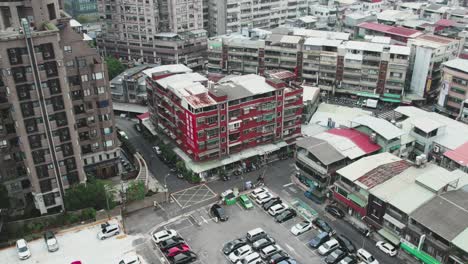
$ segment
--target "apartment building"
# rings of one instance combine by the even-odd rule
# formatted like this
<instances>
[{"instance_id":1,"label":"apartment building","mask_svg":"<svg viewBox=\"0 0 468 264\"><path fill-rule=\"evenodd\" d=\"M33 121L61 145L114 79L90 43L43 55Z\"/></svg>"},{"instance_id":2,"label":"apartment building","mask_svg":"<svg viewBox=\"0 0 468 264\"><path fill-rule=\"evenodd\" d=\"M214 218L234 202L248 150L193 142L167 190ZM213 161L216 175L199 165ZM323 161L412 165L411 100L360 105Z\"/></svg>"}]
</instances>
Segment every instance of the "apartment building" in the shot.
<instances>
[{"instance_id":1,"label":"apartment building","mask_svg":"<svg viewBox=\"0 0 468 264\"><path fill-rule=\"evenodd\" d=\"M457 58L443 63L442 74L442 81L437 105L435 106L437 110L454 118L458 118L462 115L463 104L468 98L468 60L461 59Z\"/></svg>"},{"instance_id":2,"label":"apartment building","mask_svg":"<svg viewBox=\"0 0 468 264\"><path fill-rule=\"evenodd\" d=\"M114 56L127 61L142 63L176 64L183 63L192 68L202 67L206 50L207 38L206 32L203 28L203 0L177 1L173 0L163 1L152 0L148 1L129 0L99 0L98 7L104 25L101 33L97 38L97 44L102 55L107 56Z\"/></svg>"},{"instance_id":3,"label":"apartment building","mask_svg":"<svg viewBox=\"0 0 468 264\"><path fill-rule=\"evenodd\" d=\"M308 4L306 0L293 1L281 0L274 1L264 0L243 0L239 1L231 0L209 0L209 16L208 31L210 36L222 35L231 32L239 32L244 27L248 27L268 29L277 27L285 23L287 19L302 17L308 14Z\"/></svg>"},{"instance_id":4,"label":"apartment building","mask_svg":"<svg viewBox=\"0 0 468 264\"><path fill-rule=\"evenodd\" d=\"M65 0L64 5L64 7L65 11L75 18L84 22L91 21L96 21L99 17L97 5L97 0Z\"/></svg>"},{"instance_id":5,"label":"apartment building","mask_svg":"<svg viewBox=\"0 0 468 264\"><path fill-rule=\"evenodd\" d=\"M113 176L118 172L119 150L114 131L114 123L110 93L108 87L106 66L95 50L83 41L83 35L74 31L70 24L70 17L62 11L58 1L51 0L45 1L11 1L1 9L3 20L0 26L0 68L4 73L1 78L0 85L1 132L0 139L0 180L6 187L14 207L24 207L33 205L43 213L57 212L63 209L63 199L65 190L74 184L85 182L87 173L100 177Z\"/></svg>"},{"instance_id":6,"label":"apartment building","mask_svg":"<svg viewBox=\"0 0 468 264\"><path fill-rule=\"evenodd\" d=\"M411 48L411 53L409 73L411 80L407 94L411 94L415 99L434 101L438 96L442 78L442 63L457 58L461 48L461 41L458 39L454 39L432 35L422 35L408 40L407 46Z\"/></svg>"},{"instance_id":7,"label":"apartment building","mask_svg":"<svg viewBox=\"0 0 468 264\"><path fill-rule=\"evenodd\" d=\"M165 132L192 161L201 161L224 158L244 150L271 143L282 142L294 139L300 135L300 130L302 107L302 88L293 82L289 85L279 79L267 78L252 74L237 76L228 76L215 83L210 82L207 78L197 73L191 72L179 65L170 65L162 70L156 69L148 72L148 98L154 99L149 101L151 118L155 126Z\"/></svg>"},{"instance_id":8,"label":"apartment building","mask_svg":"<svg viewBox=\"0 0 468 264\"><path fill-rule=\"evenodd\" d=\"M146 76L143 71L157 66L159 66L155 64L145 64L128 69L123 72L110 81L110 86L113 102L145 104L147 99L146 84Z\"/></svg>"}]
</instances>

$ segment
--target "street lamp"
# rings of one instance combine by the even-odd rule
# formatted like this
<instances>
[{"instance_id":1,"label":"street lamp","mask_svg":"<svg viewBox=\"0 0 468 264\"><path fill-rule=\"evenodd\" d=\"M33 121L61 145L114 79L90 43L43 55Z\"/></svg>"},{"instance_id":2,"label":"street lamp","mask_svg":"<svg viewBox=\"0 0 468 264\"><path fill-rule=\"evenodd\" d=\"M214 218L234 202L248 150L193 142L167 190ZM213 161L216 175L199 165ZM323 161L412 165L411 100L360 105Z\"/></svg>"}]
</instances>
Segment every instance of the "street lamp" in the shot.
<instances>
[{"instance_id":1,"label":"street lamp","mask_svg":"<svg viewBox=\"0 0 468 264\"><path fill-rule=\"evenodd\" d=\"M108 185L104 185L105 194L106 202L107 211L108 219L110 219L109 208L109 202L108 195L109 187Z\"/></svg>"}]
</instances>

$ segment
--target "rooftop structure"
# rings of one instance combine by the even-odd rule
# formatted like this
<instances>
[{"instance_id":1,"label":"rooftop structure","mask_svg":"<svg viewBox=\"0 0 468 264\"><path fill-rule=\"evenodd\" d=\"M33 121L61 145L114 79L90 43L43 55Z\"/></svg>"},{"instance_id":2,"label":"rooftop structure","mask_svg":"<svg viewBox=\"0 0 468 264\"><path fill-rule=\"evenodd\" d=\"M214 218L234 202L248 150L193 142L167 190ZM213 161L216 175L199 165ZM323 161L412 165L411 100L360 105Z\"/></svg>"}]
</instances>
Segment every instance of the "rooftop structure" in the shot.
<instances>
[{"instance_id":1,"label":"rooftop structure","mask_svg":"<svg viewBox=\"0 0 468 264\"><path fill-rule=\"evenodd\" d=\"M116 102L129 103L137 103L144 104L146 101L146 76L143 72L144 70L155 67L156 65L148 64L134 67L126 70L117 76L113 78L110 82L110 86L113 100Z\"/></svg>"},{"instance_id":2,"label":"rooftop structure","mask_svg":"<svg viewBox=\"0 0 468 264\"><path fill-rule=\"evenodd\" d=\"M394 125L387 121L382 119L371 116L361 116L352 120L352 127L356 127L361 125L368 127L378 134L385 138L387 140L397 138L403 135L404 133L403 131Z\"/></svg>"},{"instance_id":3,"label":"rooftop structure","mask_svg":"<svg viewBox=\"0 0 468 264\"><path fill-rule=\"evenodd\" d=\"M372 35L379 35L391 37L395 44L405 44L410 39L423 35L423 33L417 30L396 26L391 26L383 24L372 22L364 22L358 25L359 29L359 36Z\"/></svg>"},{"instance_id":4,"label":"rooftop structure","mask_svg":"<svg viewBox=\"0 0 468 264\"><path fill-rule=\"evenodd\" d=\"M387 152L383 152L372 156L365 157L337 171L337 173L349 180L350 182L354 182L359 180L363 177L368 174L368 177L367 177L363 178L364 182L362 183L365 187L370 185L365 185L366 178L369 178L370 175L374 175L373 172L381 166L389 164L396 164L394 165L405 163L402 159L399 158L394 155ZM382 171L386 179L390 176L398 174L396 171L387 170L389 171ZM403 165L399 168L408 167L407 165Z\"/></svg>"}]
</instances>

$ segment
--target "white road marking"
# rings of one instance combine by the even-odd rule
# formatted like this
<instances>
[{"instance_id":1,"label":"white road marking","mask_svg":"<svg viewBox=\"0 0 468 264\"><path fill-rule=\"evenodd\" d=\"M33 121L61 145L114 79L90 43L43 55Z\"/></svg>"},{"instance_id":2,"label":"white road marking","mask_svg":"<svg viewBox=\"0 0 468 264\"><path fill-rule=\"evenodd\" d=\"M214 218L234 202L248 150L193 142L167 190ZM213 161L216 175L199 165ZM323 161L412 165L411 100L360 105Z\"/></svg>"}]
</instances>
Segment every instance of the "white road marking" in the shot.
<instances>
[{"instance_id":1,"label":"white road marking","mask_svg":"<svg viewBox=\"0 0 468 264\"><path fill-rule=\"evenodd\" d=\"M207 224L208 222L201 214L200 216L205 223Z\"/></svg>"},{"instance_id":2,"label":"white road marking","mask_svg":"<svg viewBox=\"0 0 468 264\"><path fill-rule=\"evenodd\" d=\"M286 243L285 244L285 245L290 251L295 252L294 248L292 247Z\"/></svg>"},{"instance_id":3,"label":"white road marking","mask_svg":"<svg viewBox=\"0 0 468 264\"><path fill-rule=\"evenodd\" d=\"M287 187L292 185L295 183L290 182L292 183L290 183L283 185L283 187Z\"/></svg>"}]
</instances>

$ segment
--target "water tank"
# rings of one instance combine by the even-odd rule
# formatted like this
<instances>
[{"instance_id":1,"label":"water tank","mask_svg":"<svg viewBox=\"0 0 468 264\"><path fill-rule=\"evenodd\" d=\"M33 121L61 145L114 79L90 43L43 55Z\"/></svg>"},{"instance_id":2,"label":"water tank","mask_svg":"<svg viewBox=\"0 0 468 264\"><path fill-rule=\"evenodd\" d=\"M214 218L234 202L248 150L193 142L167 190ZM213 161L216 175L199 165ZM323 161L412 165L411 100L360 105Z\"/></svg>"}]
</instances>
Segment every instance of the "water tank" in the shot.
<instances>
[{"instance_id":1,"label":"water tank","mask_svg":"<svg viewBox=\"0 0 468 264\"><path fill-rule=\"evenodd\" d=\"M416 165L419 166L422 164L422 160L421 156L416 156Z\"/></svg>"}]
</instances>

